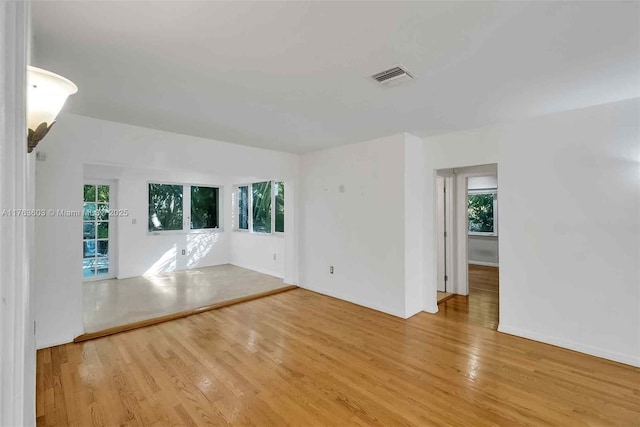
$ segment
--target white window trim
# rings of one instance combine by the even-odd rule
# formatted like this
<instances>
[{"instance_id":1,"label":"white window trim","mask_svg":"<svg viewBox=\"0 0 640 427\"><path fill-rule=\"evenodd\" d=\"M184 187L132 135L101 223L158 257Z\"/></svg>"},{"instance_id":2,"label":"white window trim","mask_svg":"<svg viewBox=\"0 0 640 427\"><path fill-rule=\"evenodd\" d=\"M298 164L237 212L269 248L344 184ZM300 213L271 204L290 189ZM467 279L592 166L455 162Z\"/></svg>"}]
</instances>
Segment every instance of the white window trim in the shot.
<instances>
[{"instance_id":1,"label":"white window trim","mask_svg":"<svg viewBox=\"0 0 640 427\"><path fill-rule=\"evenodd\" d=\"M492 237L498 237L498 208L497 210L498 193L497 188L490 188L486 189L471 189L467 191L468 195L487 194L493 194L493 218L494 232L476 232L468 231L468 225L467 228L467 232L469 236Z\"/></svg>"},{"instance_id":2,"label":"white window trim","mask_svg":"<svg viewBox=\"0 0 640 427\"><path fill-rule=\"evenodd\" d=\"M147 222L145 226L147 235L180 235L203 234L214 234L224 232L224 203L223 199L224 191L224 186L213 184L187 183L183 182L161 181L146 181L146 196L147 214L146 216ZM148 226L149 214L149 184L170 185L181 185L183 188L183 217L181 230L149 230ZM218 215L218 227L214 228L194 229L190 229L191 209L191 187L205 187L218 189L218 201L217 205Z\"/></svg>"},{"instance_id":3,"label":"white window trim","mask_svg":"<svg viewBox=\"0 0 640 427\"><path fill-rule=\"evenodd\" d=\"M252 224L252 214L251 216L252 208L251 204L252 202L252 198L250 194L251 190L251 184L236 184L233 188L233 194L235 198L232 200L233 206L233 231L248 233L250 232ZM247 210L248 228L244 229L240 228L240 210L239 206L240 196L240 187L247 187Z\"/></svg>"},{"instance_id":4,"label":"white window trim","mask_svg":"<svg viewBox=\"0 0 640 427\"><path fill-rule=\"evenodd\" d=\"M275 230L276 224L275 225L276 207L276 186L275 184L280 182L282 183L283 191L284 193L284 181L273 181L272 202L272 226L273 234L279 237L284 237L285 231L280 232ZM286 214L285 216L285 225L286 223Z\"/></svg>"},{"instance_id":5,"label":"white window trim","mask_svg":"<svg viewBox=\"0 0 640 427\"><path fill-rule=\"evenodd\" d=\"M274 189L273 180L265 180L261 181L256 181L249 184L249 230L251 234L258 235L272 235L274 228ZM263 183L261 182L270 182L271 194L271 230L268 232L260 232L254 231L253 226L253 184Z\"/></svg>"}]
</instances>

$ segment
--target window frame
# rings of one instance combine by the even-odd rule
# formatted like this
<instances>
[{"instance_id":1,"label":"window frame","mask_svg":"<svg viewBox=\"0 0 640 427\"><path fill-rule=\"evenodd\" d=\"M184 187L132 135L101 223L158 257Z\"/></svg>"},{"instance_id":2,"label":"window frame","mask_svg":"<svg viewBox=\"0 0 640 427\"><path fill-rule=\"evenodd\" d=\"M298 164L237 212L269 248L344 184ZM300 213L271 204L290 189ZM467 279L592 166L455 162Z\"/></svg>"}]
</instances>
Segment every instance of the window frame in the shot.
<instances>
[{"instance_id":1,"label":"window frame","mask_svg":"<svg viewBox=\"0 0 640 427\"><path fill-rule=\"evenodd\" d=\"M469 224L468 213L467 216L467 233L469 236L473 236L498 237L498 192L497 188L491 188L487 189L469 189L467 192L467 202L466 207L468 211L468 205L469 195L493 194L493 232L487 232L469 231Z\"/></svg>"},{"instance_id":2,"label":"window frame","mask_svg":"<svg viewBox=\"0 0 640 427\"><path fill-rule=\"evenodd\" d=\"M284 194L283 200L283 204L286 205L284 197L286 197L285 185L285 181L273 181L272 186L272 229L274 234L279 235L284 235L286 228L286 217L284 209L284 205L283 208L283 215L284 231L277 231L276 228L276 197L277 199L276 191L278 183L282 183L282 189Z\"/></svg>"},{"instance_id":3,"label":"window frame","mask_svg":"<svg viewBox=\"0 0 640 427\"><path fill-rule=\"evenodd\" d=\"M147 222L146 231L147 235L168 235L211 234L220 232L224 232L224 186L215 184L206 184L187 182L183 182L150 180L146 182L146 194ZM182 229L176 230L149 230L148 222L149 220L149 198L150 184L169 185L181 185L183 194L183 208ZM191 217L191 187L199 187L218 188L218 201L217 206L218 224L218 228L211 228L191 229L190 225Z\"/></svg>"},{"instance_id":4,"label":"window frame","mask_svg":"<svg viewBox=\"0 0 640 427\"><path fill-rule=\"evenodd\" d=\"M237 232L248 233L256 235L262 235L266 236L270 235L283 237L286 232L286 218L285 221L285 231L275 231L275 225L276 211L275 207L276 193L276 183L283 183L283 189L284 191L285 181L283 180L257 180L246 183L233 184L233 231ZM264 182L271 182L271 230L268 232L261 232L253 231L253 184L261 183ZM240 217L240 208L239 204L240 200L239 196L241 187L248 187L248 229L242 229L239 227Z\"/></svg>"},{"instance_id":5,"label":"window frame","mask_svg":"<svg viewBox=\"0 0 640 427\"><path fill-rule=\"evenodd\" d=\"M252 205L251 184L238 184L234 185L233 192L233 208L234 218L233 231L246 232L250 232L252 228ZM247 229L240 228L240 188L247 187Z\"/></svg>"}]
</instances>

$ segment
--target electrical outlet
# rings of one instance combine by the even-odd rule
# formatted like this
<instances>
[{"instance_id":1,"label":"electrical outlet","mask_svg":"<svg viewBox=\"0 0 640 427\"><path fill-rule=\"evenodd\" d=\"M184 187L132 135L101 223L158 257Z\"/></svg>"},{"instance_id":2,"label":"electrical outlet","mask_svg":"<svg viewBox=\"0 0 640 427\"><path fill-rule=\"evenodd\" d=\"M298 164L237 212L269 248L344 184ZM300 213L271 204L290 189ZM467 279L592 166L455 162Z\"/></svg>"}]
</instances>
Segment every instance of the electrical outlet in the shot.
<instances>
[{"instance_id":1,"label":"electrical outlet","mask_svg":"<svg viewBox=\"0 0 640 427\"><path fill-rule=\"evenodd\" d=\"M182 255L186 255L186 250L184 249L182 249Z\"/></svg>"},{"instance_id":2,"label":"electrical outlet","mask_svg":"<svg viewBox=\"0 0 640 427\"><path fill-rule=\"evenodd\" d=\"M275 252L273 255L273 260L275 261L277 259L277 255Z\"/></svg>"},{"instance_id":3,"label":"electrical outlet","mask_svg":"<svg viewBox=\"0 0 640 427\"><path fill-rule=\"evenodd\" d=\"M334 274L334 267L332 266L330 266L330 270L329 268L330 274Z\"/></svg>"}]
</instances>

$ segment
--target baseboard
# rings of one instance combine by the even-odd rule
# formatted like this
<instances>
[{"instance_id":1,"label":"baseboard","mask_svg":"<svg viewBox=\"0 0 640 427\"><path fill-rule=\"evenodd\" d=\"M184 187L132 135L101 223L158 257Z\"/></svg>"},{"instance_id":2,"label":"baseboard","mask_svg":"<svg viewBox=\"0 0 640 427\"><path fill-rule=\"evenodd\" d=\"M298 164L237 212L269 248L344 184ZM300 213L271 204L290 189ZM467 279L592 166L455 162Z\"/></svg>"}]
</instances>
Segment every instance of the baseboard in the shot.
<instances>
[{"instance_id":1,"label":"baseboard","mask_svg":"<svg viewBox=\"0 0 640 427\"><path fill-rule=\"evenodd\" d=\"M244 265L239 263L230 262L229 264L257 272L275 277L282 279L284 275L281 273L248 265Z\"/></svg>"},{"instance_id":2,"label":"baseboard","mask_svg":"<svg viewBox=\"0 0 640 427\"><path fill-rule=\"evenodd\" d=\"M636 357L607 350L555 337L546 336L541 334L517 328L511 327L507 325L499 324L498 329L499 332L520 337L529 339L575 351L593 356L636 367L640 367L640 357Z\"/></svg>"},{"instance_id":3,"label":"baseboard","mask_svg":"<svg viewBox=\"0 0 640 427\"><path fill-rule=\"evenodd\" d=\"M36 350L39 350L66 344L73 342L73 336L69 336L64 338L60 337L52 339L48 339L42 340L36 338Z\"/></svg>"},{"instance_id":4,"label":"baseboard","mask_svg":"<svg viewBox=\"0 0 640 427\"><path fill-rule=\"evenodd\" d=\"M439 311L437 304L436 305L432 305L427 307L424 307L422 311L428 313L433 314L437 314Z\"/></svg>"},{"instance_id":5,"label":"baseboard","mask_svg":"<svg viewBox=\"0 0 640 427\"><path fill-rule=\"evenodd\" d=\"M407 319L408 319L424 311L420 308L421 309L414 309L407 312L405 314L404 318Z\"/></svg>"},{"instance_id":6,"label":"baseboard","mask_svg":"<svg viewBox=\"0 0 640 427\"><path fill-rule=\"evenodd\" d=\"M499 264L490 262L476 261L468 260L468 264L484 266L495 267L499 267Z\"/></svg>"},{"instance_id":7,"label":"baseboard","mask_svg":"<svg viewBox=\"0 0 640 427\"><path fill-rule=\"evenodd\" d=\"M375 303L369 301L365 301L359 298L354 298L353 296L331 291L327 291L321 288L312 285L306 284L299 284L298 287L305 289L324 295L332 297L338 299L364 307L378 311L397 317L404 319L406 318L404 312L400 313L390 310Z\"/></svg>"}]
</instances>

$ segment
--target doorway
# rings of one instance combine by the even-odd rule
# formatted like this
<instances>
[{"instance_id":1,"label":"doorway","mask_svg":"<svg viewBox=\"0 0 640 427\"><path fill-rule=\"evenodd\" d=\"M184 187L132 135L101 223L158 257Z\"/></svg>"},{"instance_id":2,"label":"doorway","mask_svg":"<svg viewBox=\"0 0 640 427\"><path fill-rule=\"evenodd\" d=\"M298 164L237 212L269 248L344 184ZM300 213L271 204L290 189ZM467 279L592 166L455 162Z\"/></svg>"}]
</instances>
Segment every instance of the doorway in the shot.
<instances>
[{"instance_id":1,"label":"doorway","mask_svg":"<svg viewBox=\"0 0 640 427\"><path fill-rule=\"evenodd\" d=\"M437 170L436 174L437 262L437 299L440 309L449 307L458 312L465 313L470 322L497 329L499 313L499 278L498 249L499 245L498 186L497 165L481 165L471 167Z\"/></svg>"},{"instance_id":2,"label":"doorway","mask_svg":"<svg viewBox=\"0 0 640 427\"><path fill-rule=\"evenodd\" d=\"M82 272L84 281L100 280L113 278L116 276L115 259L112 254L115 247L115 217L112 213L115 197L115 182L109 181L95 181L85 181L83 189L83 234L82 241L83 249Z\"/></svg>"}]
</instances>

